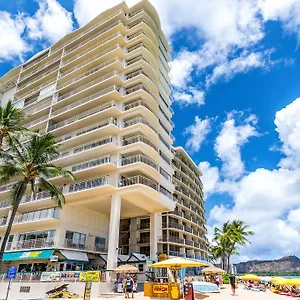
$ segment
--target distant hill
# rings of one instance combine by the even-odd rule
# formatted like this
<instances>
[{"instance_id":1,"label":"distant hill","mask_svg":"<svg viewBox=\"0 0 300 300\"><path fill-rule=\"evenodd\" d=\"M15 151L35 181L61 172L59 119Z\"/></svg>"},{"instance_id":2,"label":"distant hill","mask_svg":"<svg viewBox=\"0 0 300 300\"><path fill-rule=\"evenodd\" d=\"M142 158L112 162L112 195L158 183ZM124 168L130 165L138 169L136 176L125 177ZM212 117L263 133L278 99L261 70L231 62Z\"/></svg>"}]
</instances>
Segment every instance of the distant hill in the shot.
<instances>
[{"instance_id":1,"label":"distant hill","mask_svg":"<svg viewBox=\"0 0 300 300\"><path fill-rule=\"evenodd\" d=\"M235 265L237 272L237 273L266 272L289 272L300 271L300 260L298 257L294 256L286 256L288 257L284 257L277 260L255 260L251 261L243 262L236 264Z\"/></svg>"}]
</instances>

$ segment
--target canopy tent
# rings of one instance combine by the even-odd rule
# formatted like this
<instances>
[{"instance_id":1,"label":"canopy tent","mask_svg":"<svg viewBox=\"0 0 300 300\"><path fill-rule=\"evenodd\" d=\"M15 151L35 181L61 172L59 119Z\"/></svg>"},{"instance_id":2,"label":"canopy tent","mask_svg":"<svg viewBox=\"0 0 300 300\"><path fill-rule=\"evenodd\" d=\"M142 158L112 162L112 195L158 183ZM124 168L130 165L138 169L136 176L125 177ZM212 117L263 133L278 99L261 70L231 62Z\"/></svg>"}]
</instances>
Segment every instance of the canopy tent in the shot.
<instances>
[{"instance_id":1,"label":"canopy tent","mask_svg":"<svg viewBox=\"0 0 300 300\"><path fill-rule=\"evenodd\" d=\"M206 266L210 266L211 264L205 261L195 261L182 258L178 257L169 259L159 262L149 265L150 268L168 268L174 270L180 270L181 268L198 267Z\"/></svg>"},{"instance_id":2,"label":"canopy tent","mask_svg":"<svg viewBox=\"0 0 300 300\"><path fill-rule=\"evenodd\" d=\"M247 274L242 276L242 280L252 280L259 281L260 279L260 277L254 274Z\"/></svg>"},{"instance_id":3,"label":"canopy tent","mask_svg":"<svg viewBox=\"0 0 300 300\"><path fill-rule=\"evenodd\" d=\"M121 265L115 269L114 270L115 273L138 273L139 271L140 270L136 267L132 265L124 264L126 265Z\"/></svg>"},{"instance_id":4,"label":"canopy tent","mask_svg":"<svg viewBox=\"0 0 300 300\"><path fill-rule=\"evenodd\" d=\"M210 266L212 267L207 267L202 270L202 273L207 274L226 274L226 273L223 269L215 267L216 266Z\"/></svg>"},{"instance_id":5,"label":"canopy tent","mask_svg":"<svg viewBox=\"0 0 300 300\"><path fill-rule=\"evenodd\" d=\"M85 262L87 262L88 264L89 260L87 254L83 252L74 251L64 250L59 250L60 253L65 257L67 261Z\"/></svg>"},{"instance_id":6,"label":"canopy tent","mask_svg":"<svg viewBox=\"0 0 300 300\"><path fill-rule=\"evenodd\" d=\"M270 282L274 283L278 280L281 280L285 278L281 277L273 277L270 281Z\"/></svg>"},{"instance_id":7,"label":"canopy tent","mask_svg":"<svg viewBox=\"0 0 300 300\"><path fill-rule=\"evenodd\" d=\"M292 278L287 281L289 281L289 285L294 286L300 286L300 279L298 278Z\"/></svg>"},{"instance_id":8,"label":"canopy tent","mask_svg":"<svg viewBox=\"0 0 300 300\"><path fill-rule=\"evenodd\" d=\"M291 285L289 279L283 278L277 280L273 283L277 286L287 286Z\"/></svg>"}]
</instances>

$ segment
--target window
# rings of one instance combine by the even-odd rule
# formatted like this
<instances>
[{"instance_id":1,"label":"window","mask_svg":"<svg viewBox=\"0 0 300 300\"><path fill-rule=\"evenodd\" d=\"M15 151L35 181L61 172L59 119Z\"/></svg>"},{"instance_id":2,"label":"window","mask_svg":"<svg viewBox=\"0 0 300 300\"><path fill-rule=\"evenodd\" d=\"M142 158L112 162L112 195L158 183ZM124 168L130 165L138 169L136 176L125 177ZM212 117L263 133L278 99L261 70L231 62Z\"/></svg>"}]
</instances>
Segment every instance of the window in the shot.
<instances>
[{"instance_id":1,"label":"window","mask_svg":"<svg viewBox=\"0 0 300 300\"><path fill-rule=\"evenodd\" d=\"M95 240L95 244L99 244L104 245L106 244L106 238L100 237L96 237Z\"/></svg>"},{"instance_id":2,"label":"window","mask_svg":"<svg viewBox=\"0 0 300 300\"><path fill-rule=\"evenodd\" d=\"M78 232L66 231L66 236L65 234L66 242L69 246L77 247L75 248L81 248L83 249L85 245L86 238L86 234L80 233Z\"/></svg>"},{"instance_id":3,"label":"window","mask_svg":"<svg viewBox=\"0 0 300 300\"><path fill-rule=\"evenodd\" d=\"M39 239L46 239L50 241L53 241L55 234L56 231L54 230L49 230L45 231L41 231L25 233L21 233L19 236L18 241L23 241Z\"/></svg>"}]
</instances>

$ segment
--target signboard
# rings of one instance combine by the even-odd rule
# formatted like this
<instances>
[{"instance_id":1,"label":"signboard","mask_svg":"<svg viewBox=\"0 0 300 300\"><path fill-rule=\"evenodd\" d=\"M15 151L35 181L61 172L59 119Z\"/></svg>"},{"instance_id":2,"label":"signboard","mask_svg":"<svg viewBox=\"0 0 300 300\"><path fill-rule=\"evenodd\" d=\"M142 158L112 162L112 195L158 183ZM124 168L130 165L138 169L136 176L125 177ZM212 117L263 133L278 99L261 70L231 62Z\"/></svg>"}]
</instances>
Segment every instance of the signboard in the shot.
<instances>
[{"instance_id":1,"label":"signboard","mask_svg":"<svg viewBox=\"0 0 300 300\"><path fill-rule=\"evenodd\" d=\"M11 279L16 278L17 271L17 267L13 266L15 267L8 267L7 273L6 276L7 279Z\"/></svg>"},{"instance_id":2,"label":"signboard","mask_svg":"<svg viewBox=\"0 0 300 300\"><path fill-rule=\"evenodd\" d=\"M58 262L58 257L59 256L53 255L50 257L50 261L53 262Z\"/></svg>"},{"instance_id":3,"label":"signboard","mask_svg":"<svg viewBox=\"0 0 300 300\"><path fill-rule=\"evenodd\" d=\"M80 271L61 271L59 272L44 272L42 273L40 281L43 282L54 282L62 280L65 281L77 281L80 277Z\"/></svg>"},{"instance_id":4,"label":"signboard","mask_svg":"<svg viewBox=\"0 0 300 300\"><path fill-rule=\"evenodd\" d=\"M100 278L100 271L89 271L85 272L81 272L80 275L80 281L91 282L99 282Z\"/></svg>"},{"instance_id":5,"label":"signboard","mask_svg":"<svg viewBox=\"0 0 300 300\"><path fill-rule=\"evenodd\" d=\"M91 294L91 292L92 282L86 282L85 286L84 297L83 299L86 300L90 300Z\"/></svg>"},{"instance_id":6,"label":"signboard","mask_svg":"<svg viewBox=\"0 0 300 300\"><path fill-rule=\"evenodd\" d=\"M43 272L41 276L40 282L41 281L42 282L54 282L59 281L61 276L61 272Z\"/></svg>"}]
</instances>

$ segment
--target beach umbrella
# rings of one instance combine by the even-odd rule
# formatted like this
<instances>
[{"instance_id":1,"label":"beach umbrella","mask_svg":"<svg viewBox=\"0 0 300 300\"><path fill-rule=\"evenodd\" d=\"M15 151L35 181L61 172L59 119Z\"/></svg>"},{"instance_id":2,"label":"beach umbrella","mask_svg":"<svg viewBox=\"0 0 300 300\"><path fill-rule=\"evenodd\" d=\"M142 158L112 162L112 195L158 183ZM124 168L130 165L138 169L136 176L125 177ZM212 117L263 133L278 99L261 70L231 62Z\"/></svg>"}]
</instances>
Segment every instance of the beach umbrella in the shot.
<instances>
[{"instance_id":1,"label":"beach umbrella","mask_svg":"<svg viewBox=\"0 0 300 300\"><path fill-rule=\"evenodd\" d=\"M149 265L150 268L168 268L174 270L180 270L181 268L198 267L206 266L210 266L211 264L206 261L196 261L185 259L184 258L176 257L177 258L173 258L169 259L159 262Z\"/></svg>"},{"instance_id":2,"label":"beach umbrella","mask_svg":"<svg viewBox=\"0 0 300 300\"><path fill-rule=\"evenodd\" d=\"M287 281L289 281L289 285L294 286L295 285L296 286L300 286L300 278L292 278Z\"/></svg>"},{"instance_id":3,"label":"beach umbrella","mask_svg":"<svg viewBox=\"0 0 300 300\"><path fill-rule=\"evenodd\" d=\"M213 267L207 267L202 270L202 273L207 274L226 274L226 273L223 269L212 266Z\"/></svg>"},{"instance_id":4,"label":"beach umbrella","mask_svg":"<svg viewBox=\"0 0 300 300\"><path fill-rule=\"evenodd\" d=\"M285 278L281 277L273 277L270 281L270 282L274 283L278 280L281 280Z\"/></svg>"},{"instance_id":5,"label":"beach umbrella","mask_svg":"<svg viewBox=\"0 0 300 300\"><path fill-rule=\"evenodd\" d=\"M261 278L254 274L247 274L242 276L242 280L252 280L259 281L260 279Z\"/></svg>"},{"instance_id":6,"label":"beach umbrella","mask_svg":"<svg viewBox=\"0 0 300 300\"><path fill-rule=\"evenodd\" d=\"M136 267L132 265L126 264L125 265L121 265L115 269L114 270L115 273L139 273L139 269Z\"/></svg>"},{"instance_id":7,"label":"beach umbrella","mask_svg":"<svg viewBox=\"0 0 300 300\"><path fill-rule=\"evenodd\" d=\"M285 278L282 278L277 280L273 283L277 286L288 286L292 285L289 280Z\"/></svg>"}]
</instances>

